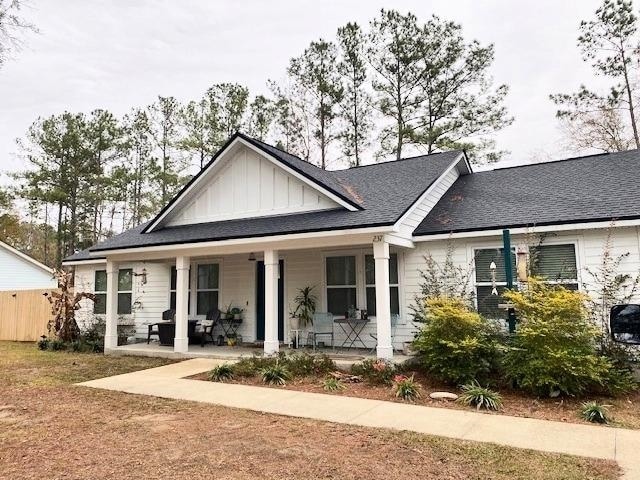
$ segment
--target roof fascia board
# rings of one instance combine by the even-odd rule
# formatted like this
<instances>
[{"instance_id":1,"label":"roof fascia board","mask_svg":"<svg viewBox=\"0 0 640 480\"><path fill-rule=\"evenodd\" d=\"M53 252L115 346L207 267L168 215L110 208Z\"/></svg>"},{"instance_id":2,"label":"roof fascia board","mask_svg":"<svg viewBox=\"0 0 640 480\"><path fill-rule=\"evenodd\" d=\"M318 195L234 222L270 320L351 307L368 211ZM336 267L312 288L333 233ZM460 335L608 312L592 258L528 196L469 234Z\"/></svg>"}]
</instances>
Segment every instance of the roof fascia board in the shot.
<instances>
[{"instance_id":1,"label":"roof fascia board","mask_svg":"<svg viewBox=\"0 0 640 480\"><path fill-rule=\"evenodd\" d=\"M78 260L63 261L62 264L64 266L89 265L87 264L101 264L106 263L106 258L92 258L88 259Z\"/></svg>"},{"instance_id":2,"label":"roof fascia board","mask_svg":"<svg viewBox=\"0 0 640 480\"><path fill-rule=\"evenodd\" d=\"M302 239L323 238L334 236L339 236L359 234L378 234L393 233L392 225L389 226L369 227L350 229L329 230L295 234L285 234L269 236L249 237L216 241L198 242L192 242L158 245L142 247L133 247L117 249L102 250L91 252L90 250L90 255L99 256L134 253L135 252L156 252L166 250L178 250L213 247L254 244L258 246L261 244L270 244L275 242L288 241L293 241Z\"/></svg>"},{"instance_id":3,"label":"roof fascia board","mask_svg":"<svg viewBox=\"0 0 640 480\"><path fill-rule=\"evenodd\" d=\"M11 253L20 258L27 261L49 274L53 275L54 271L53 269L45 265L31 257L21 252L7 244L1 241L0 240L0 245Z\"/></svg>"},{"instance_id":4,"label":"roof fascia board","mask_svg":"<svg viewBox=\"0 0 640 480\"><path fill-rule=\"evenodd\" d=\"M394 227L397 231L406 218L411 215L416 208L424 201L442 181L455 167L456 169L462 160L466 161L466 157L462 151L441 174L436 180L431 183L412 205L410 205L406 211L402 215L394 224Z\"/></svg>"},{"instance_id":5,"label":"roof fascia board","mask_svg":"<svg viewBox=\"0 0 640 480\"><path fill-rule=\"evenodd\" d=\"M585 230L609 228L635 227L640 226L640 219L633 219L629 220L607 221L556 224L525 227L504 228L510 230L510 234L526 234L578 230ZM489 229L485 230L479 230L460 232L442 233L430 235L418 235L413 237L413 242L421 242L462 238L486 237L495 236L501 236L504 229Z\"/></svg>"}]
</instances>

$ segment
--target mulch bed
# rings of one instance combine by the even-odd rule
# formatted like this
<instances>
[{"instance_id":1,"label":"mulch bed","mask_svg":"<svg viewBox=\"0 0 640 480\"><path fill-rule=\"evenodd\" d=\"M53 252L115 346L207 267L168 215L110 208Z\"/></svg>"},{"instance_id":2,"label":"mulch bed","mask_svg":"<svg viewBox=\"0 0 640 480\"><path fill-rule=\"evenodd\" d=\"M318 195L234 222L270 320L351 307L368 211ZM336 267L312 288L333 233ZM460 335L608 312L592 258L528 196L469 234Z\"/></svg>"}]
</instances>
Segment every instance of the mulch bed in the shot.
<instances>
[{"instance_id":1,"label":"mulch bed","mask_svg":"<svg viewBox=\"0 0 640 480\"><path fill-rule=\"evenodd\" d=\"M581 405L585 400L596 400L605 405L610 405L609 410L613 420L612 426L640 429L640 392L636 392L616 398L602 397L591 397L582 399L570 398L542 398L528 395L512 390L499 390L503 400L503 408L498 414L563 422L590 424L579 416ZM329 393L323 389L322 378L305 377L291 380L284 386L265 385L260 377L237 377L230 382L272 388L282 388L300 391L400 402L406 403L396 397L390 386L372 385L365 383L345 383L346 389ZM456 402L430 399L429 394L436 391L446 391L459 394L459 389L435 380L420 372L413 372L415 379L421 386L421 396L414 404L433 407L470 410L469 407ZM189 378L208 381L207 374L203 373ZM404 374L410 376L412 371ZM483 411L489 414L496 413Z\"/></svg>"}]
</instances>

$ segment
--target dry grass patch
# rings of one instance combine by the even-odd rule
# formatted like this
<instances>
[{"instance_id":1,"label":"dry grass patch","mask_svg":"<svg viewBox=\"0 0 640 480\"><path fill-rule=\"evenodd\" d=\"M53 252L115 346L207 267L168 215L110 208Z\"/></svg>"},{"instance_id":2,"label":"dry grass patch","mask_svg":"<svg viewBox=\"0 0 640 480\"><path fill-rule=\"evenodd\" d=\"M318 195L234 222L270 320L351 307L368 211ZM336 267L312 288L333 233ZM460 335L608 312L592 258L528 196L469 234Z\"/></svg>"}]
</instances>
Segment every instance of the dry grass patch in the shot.
<instances>
[{"instance_id":1,"label":"dry grass patch","mask_svg":"<svg viewBox=\"0 0 640 480\"><path fill-rule=\"evenodd\" d=\"M607 480L619 478L619 469L613 462L534 452L471 442L462 442L409 433L378 430L263 414L215 406L71 386L69 382L104 376L106 370L116 373L157 365L158 360L104 357L97 355L37 352L33 346L0 344L0 402L9 413L0 419L0 477L18 480L35 478L176 479L209 478L232 479L381 479L396 480L410 478L481 479L582 479Z\"/></svg>"}]
</instances>

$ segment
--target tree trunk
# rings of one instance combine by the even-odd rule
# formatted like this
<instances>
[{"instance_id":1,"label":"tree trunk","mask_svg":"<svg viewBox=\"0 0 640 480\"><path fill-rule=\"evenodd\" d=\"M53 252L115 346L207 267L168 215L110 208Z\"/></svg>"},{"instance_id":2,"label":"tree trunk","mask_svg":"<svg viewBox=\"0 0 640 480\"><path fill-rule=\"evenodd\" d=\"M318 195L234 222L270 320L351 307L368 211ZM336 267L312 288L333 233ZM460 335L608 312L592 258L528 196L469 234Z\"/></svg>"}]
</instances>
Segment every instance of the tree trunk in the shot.
<instances>
[{"instance_id":1,"label":"tree trunk","mask_svg":"<svg viewBox=\"0 0 640 480\"><path fill-rule=\"evenodd\" d=\"M630 84L626 62L626 59L623 48L621 54L624 70L625 87L628 99L629 107L629 111L630 117L636 148L640 148L640 139L637 128L634 110L634 106L633 97Z\"/></svg>"}]
</instances>

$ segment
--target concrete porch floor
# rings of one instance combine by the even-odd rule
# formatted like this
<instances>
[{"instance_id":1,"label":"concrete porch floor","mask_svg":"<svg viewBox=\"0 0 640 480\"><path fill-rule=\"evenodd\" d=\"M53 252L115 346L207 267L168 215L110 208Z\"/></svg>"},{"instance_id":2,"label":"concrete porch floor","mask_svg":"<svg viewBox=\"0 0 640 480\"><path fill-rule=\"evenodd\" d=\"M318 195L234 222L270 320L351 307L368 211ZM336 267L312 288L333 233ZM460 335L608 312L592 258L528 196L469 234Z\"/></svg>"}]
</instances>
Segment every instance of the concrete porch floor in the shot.
<instances>
[{"instance_id":1,"label":"concrete porch floor","mask_svg":"<svg viewBox=\"0 0 640 480\"><path fill-rule=\"evenodd\" d=\"M189 345L189 350L185 353L174 352L173 347L160 345L156 342L149 343L139 343L120 346L105 350L105 354L155 357L175 359L208 358L232 361L264 353L262 347L254 345L230 346L220 346L208 344L203 347L199 345ZM335 361L339 366L347 366L361 361L368 358L376 358L369 350L355 348L335 351L329 348L316 349L316 353L322 353L327 355ZM311 348L292 349L286 346L279 349L288 353L313 353ZM403 363L411 357L400 354L394 354L393 363Z\"/></svg>"}]
</instances>

